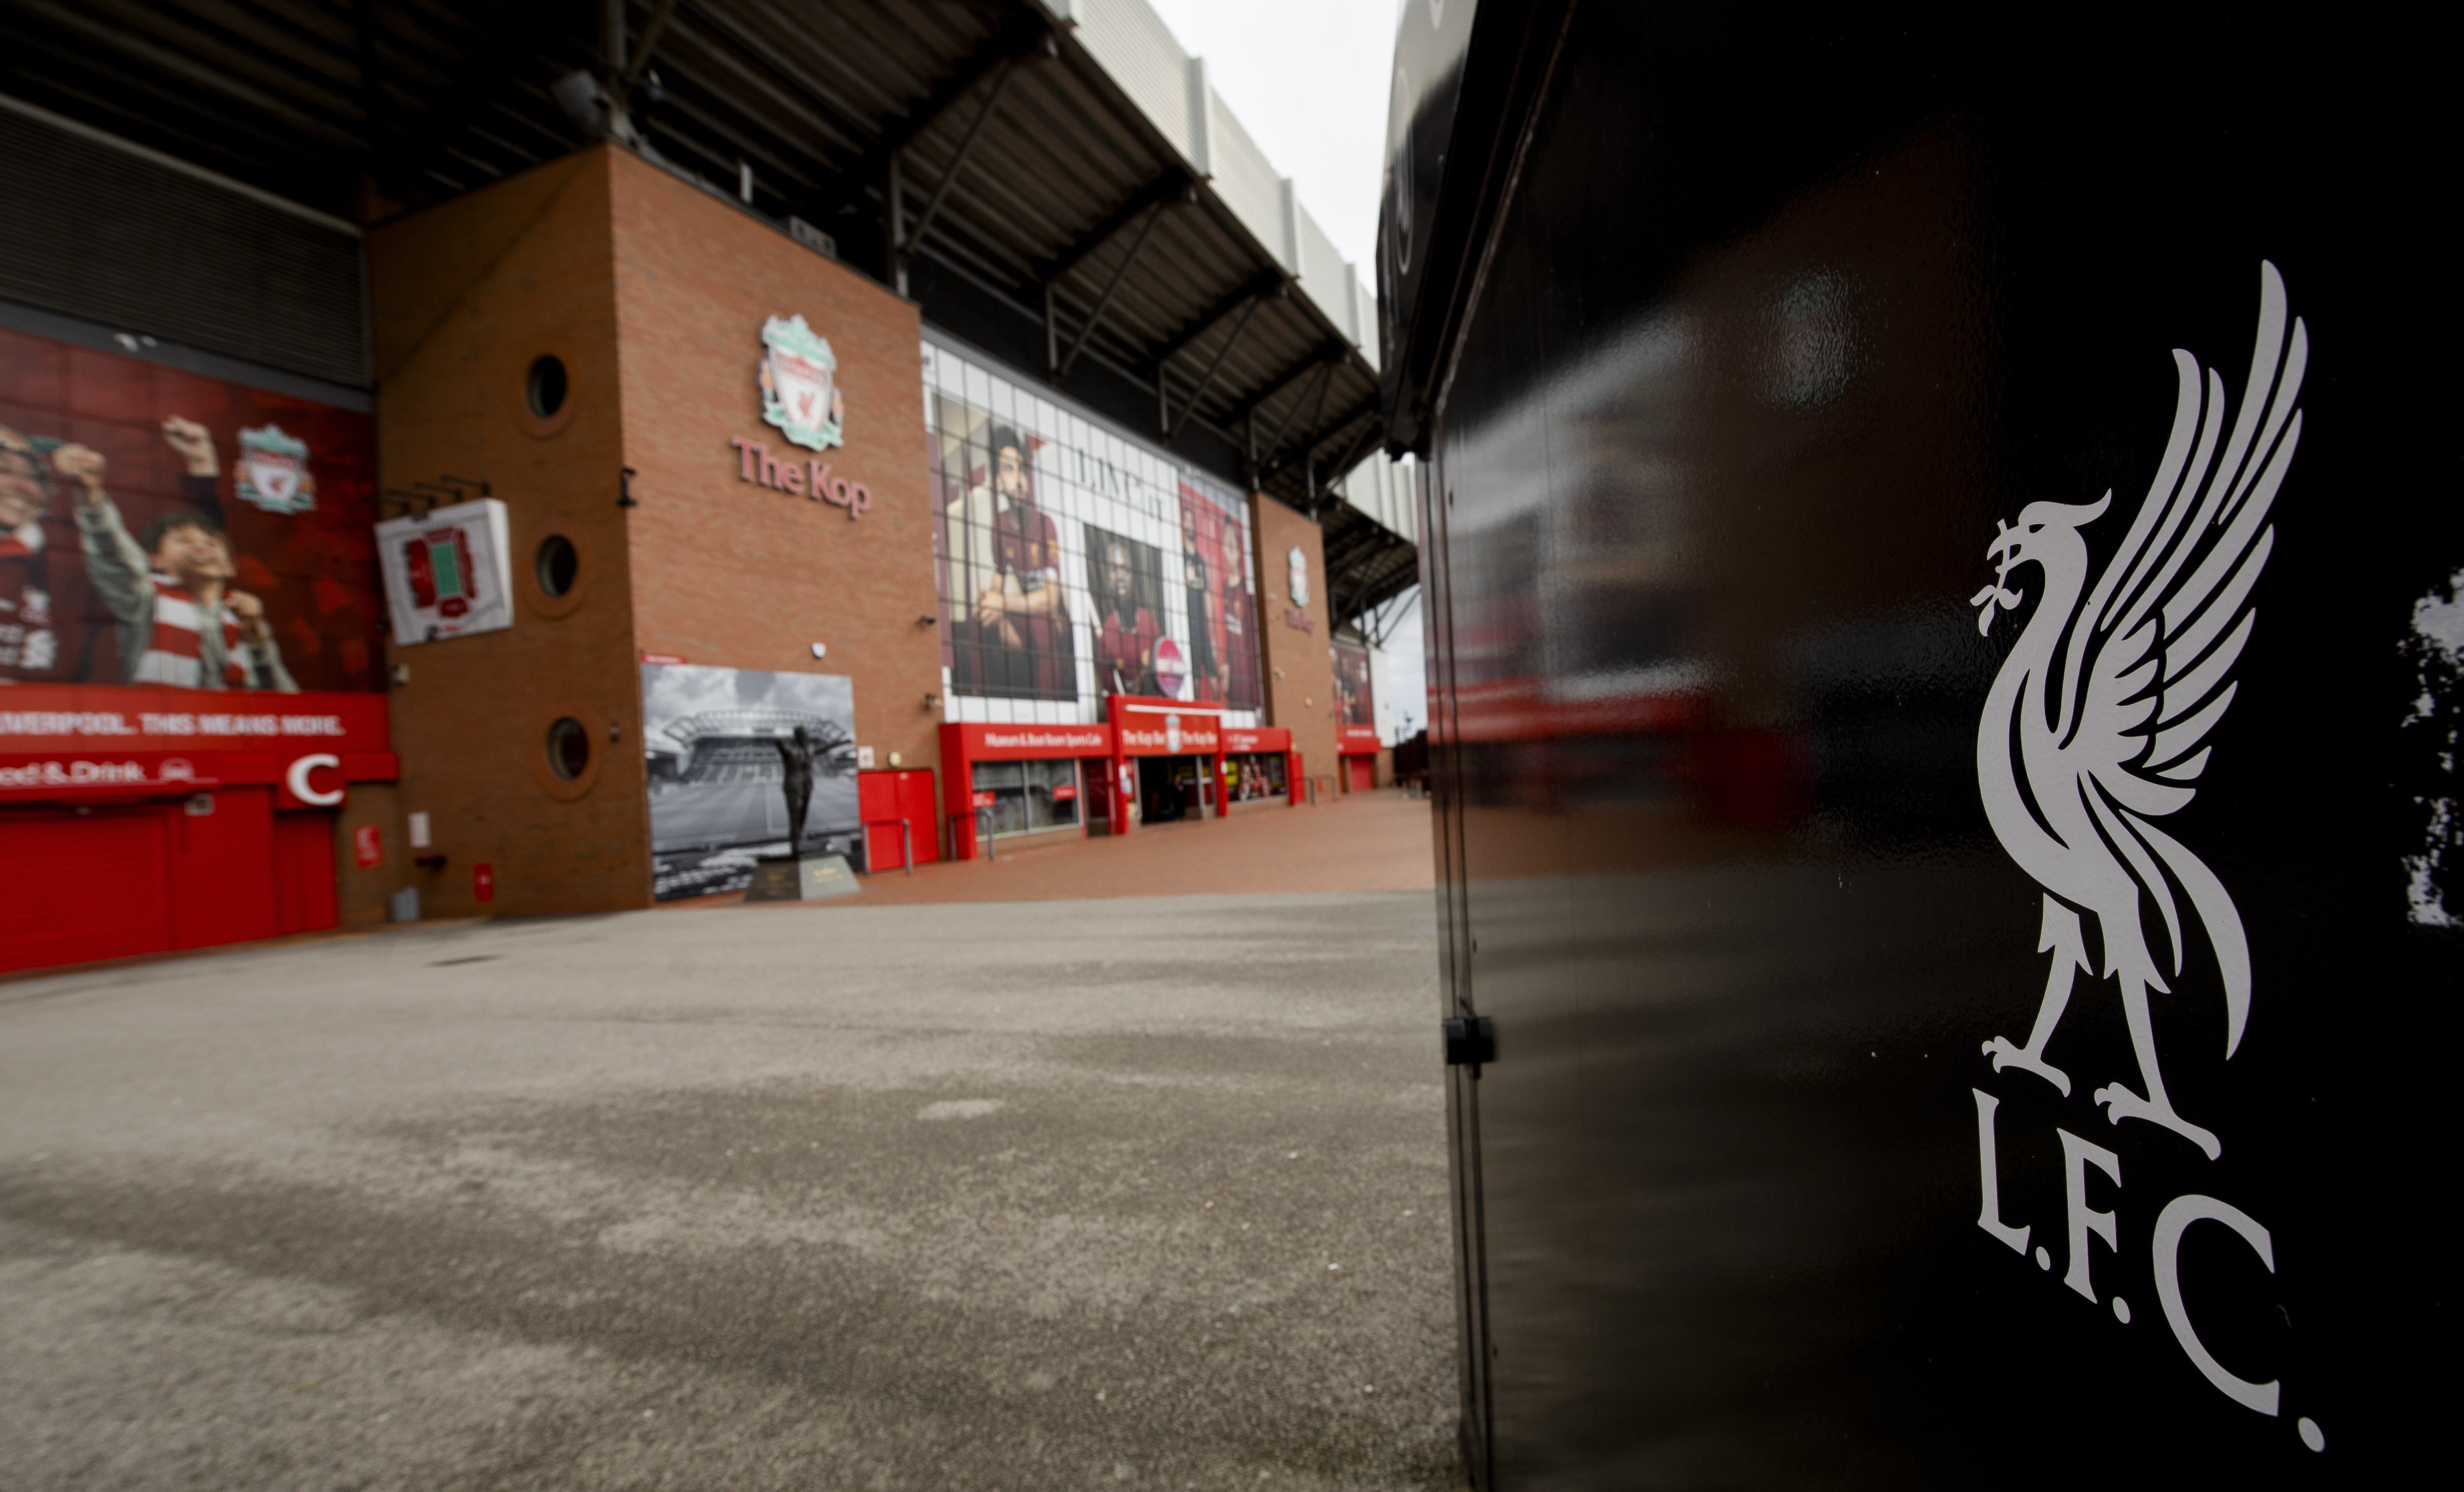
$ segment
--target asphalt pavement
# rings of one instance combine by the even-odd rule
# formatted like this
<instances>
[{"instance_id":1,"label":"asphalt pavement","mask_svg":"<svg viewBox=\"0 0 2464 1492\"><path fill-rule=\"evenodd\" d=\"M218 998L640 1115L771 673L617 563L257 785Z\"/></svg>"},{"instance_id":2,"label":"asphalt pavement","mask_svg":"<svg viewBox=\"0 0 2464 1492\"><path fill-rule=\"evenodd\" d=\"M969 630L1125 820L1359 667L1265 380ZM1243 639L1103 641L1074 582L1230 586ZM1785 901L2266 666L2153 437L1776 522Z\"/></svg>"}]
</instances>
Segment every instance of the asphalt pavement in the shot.
<instances>
[{"instance_id":1,"label":"asphalt pavement","mask_svg":"<svg viewBox=\"0 0 2464 1492\"><path fill-rule=\"evenodd\" d=\"M410 928L0 984L0 1484L11 1488L1429 1488L1454 1485L1454 1357L1430 895L1420 891L641 913Z\"/></svg>"}]
</instances>

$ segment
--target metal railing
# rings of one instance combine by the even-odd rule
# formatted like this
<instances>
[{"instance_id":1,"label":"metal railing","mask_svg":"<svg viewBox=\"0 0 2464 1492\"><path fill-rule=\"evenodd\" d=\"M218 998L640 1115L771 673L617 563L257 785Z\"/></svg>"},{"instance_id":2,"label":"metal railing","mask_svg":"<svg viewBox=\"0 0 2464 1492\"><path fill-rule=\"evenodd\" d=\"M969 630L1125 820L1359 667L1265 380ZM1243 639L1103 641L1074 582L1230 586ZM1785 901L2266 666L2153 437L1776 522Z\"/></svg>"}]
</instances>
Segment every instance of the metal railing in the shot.
<instances>
[{"instance_id":1,"label":"metal railing","mask_svg":"<svg viewBox=\"0 0 2464 1492\"><path fill-rule=\"evenodd\" d=\"M912 824L904 817L895 819L868 821L862 826L866 835L868 872L871 871L869 852L869 834L874 829L895 824L901 831L903 863L906 874L912 877L914 865Z\"/></svg>"}]
</instances>

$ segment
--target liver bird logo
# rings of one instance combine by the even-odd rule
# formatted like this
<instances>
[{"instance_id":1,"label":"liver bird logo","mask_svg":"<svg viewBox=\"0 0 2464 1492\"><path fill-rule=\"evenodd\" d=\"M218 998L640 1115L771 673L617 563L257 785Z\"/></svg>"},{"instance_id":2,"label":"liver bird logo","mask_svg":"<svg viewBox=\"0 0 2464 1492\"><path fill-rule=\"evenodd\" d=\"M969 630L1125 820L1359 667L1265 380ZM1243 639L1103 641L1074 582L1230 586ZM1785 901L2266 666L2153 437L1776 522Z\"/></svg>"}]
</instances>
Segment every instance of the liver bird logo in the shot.
<instances>
[{"instance_id":1,"label":"liver bird logo","mask_svg":"<svg viewBox=\"0 0 2464 1492\"><path fill-rule=\"evenodd\" d=\"M2269 513L2299 444L2307 341L2274 265L2262 263L2258 323L2245 392L2233 414L2221 377L2177 348L2179 393L2171 434L2156 475L2112 559L2095 572L2080 529L2108 512L2113 493L2091 504L2031 503L1988 547L1997 579L1973 598L1981 633L2025 597L2010 584L2016 569L2033 563L2042 578L2036 605L1989 694L1977 739L1978 783L1990 821L2003 848L2044 888L2040 950L2054 956L2041 1005L2024 1046L1998 1036L1983 1045L1995 1069L2033 1072L2068 1096L2071 1079L2044 1057L2079 972L2118 981L2144 1092L2115 1082L2094 1093L2111 1123L2143 1119L2182 1134L2213 1160L2222 1150L2216 1135L2177 1114L2161 1076L2148 1002L2185 964L2182 902L2187 900L2222 975L2227 1058L2239 1047L2251 1013L2252 969L2243 924L2226 886L2197 856L2155 825L2190 803L2212 748L2208 743L2235 697L2234 668L2254 632L2253 589L2273 549ZM2150 947L2143 914L2151 906L2164 926L2165 958ZM2090 965L2081 914L2096 920L2102 975Z\"/></svg>"}]
</instances>

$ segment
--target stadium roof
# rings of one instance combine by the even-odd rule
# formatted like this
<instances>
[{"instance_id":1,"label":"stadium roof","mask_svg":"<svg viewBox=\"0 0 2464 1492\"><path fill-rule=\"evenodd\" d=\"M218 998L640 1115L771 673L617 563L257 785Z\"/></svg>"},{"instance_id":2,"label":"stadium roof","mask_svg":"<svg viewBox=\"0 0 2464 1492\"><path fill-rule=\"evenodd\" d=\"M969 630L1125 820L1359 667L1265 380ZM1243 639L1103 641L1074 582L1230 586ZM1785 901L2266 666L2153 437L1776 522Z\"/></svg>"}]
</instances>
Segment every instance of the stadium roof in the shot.
<instances>
[{"instance_id":1,"label":"stadium roof","mask_svg":"<svg viewBox=\"0 0 2464 1492\"><path fill-rule=\"evenodd\" d=\"M842 260L917 299L928 320L1031 371L1193 462L1260 488L1327 523L1338 623L1397 593L1416 578L1407 504L1348 503L1329 486L1380 446L1374 308L1360 283L1142 0L10 0L0 7L0 90L339 219L368 224L445 199L611 136L783 229L818 228Z\"/></svg>"}]
</instances>

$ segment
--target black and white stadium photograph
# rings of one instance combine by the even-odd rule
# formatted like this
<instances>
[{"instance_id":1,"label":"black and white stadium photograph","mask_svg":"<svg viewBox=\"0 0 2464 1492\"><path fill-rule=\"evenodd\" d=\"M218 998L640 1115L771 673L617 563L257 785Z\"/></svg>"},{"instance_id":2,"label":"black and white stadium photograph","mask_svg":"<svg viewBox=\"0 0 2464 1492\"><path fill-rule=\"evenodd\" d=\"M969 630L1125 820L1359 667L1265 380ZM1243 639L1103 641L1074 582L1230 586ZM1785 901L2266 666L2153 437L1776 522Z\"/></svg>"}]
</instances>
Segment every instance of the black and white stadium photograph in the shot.
<instances>
[{"instance_id":1,"label":"black and white stadium photograph","mask_svg":"<svg viewBox=\"0 0 2464 1492\"><path fill-rule=\"evenodd\" d=\"M641 670L655 899L661 902L744 890L759 858L791 853L786 779L800 726L810 756L810 800L794 853L861 855L851 679L837 675L739 670L685 664L642 664Z\"/></svg>"}]
</instances>

